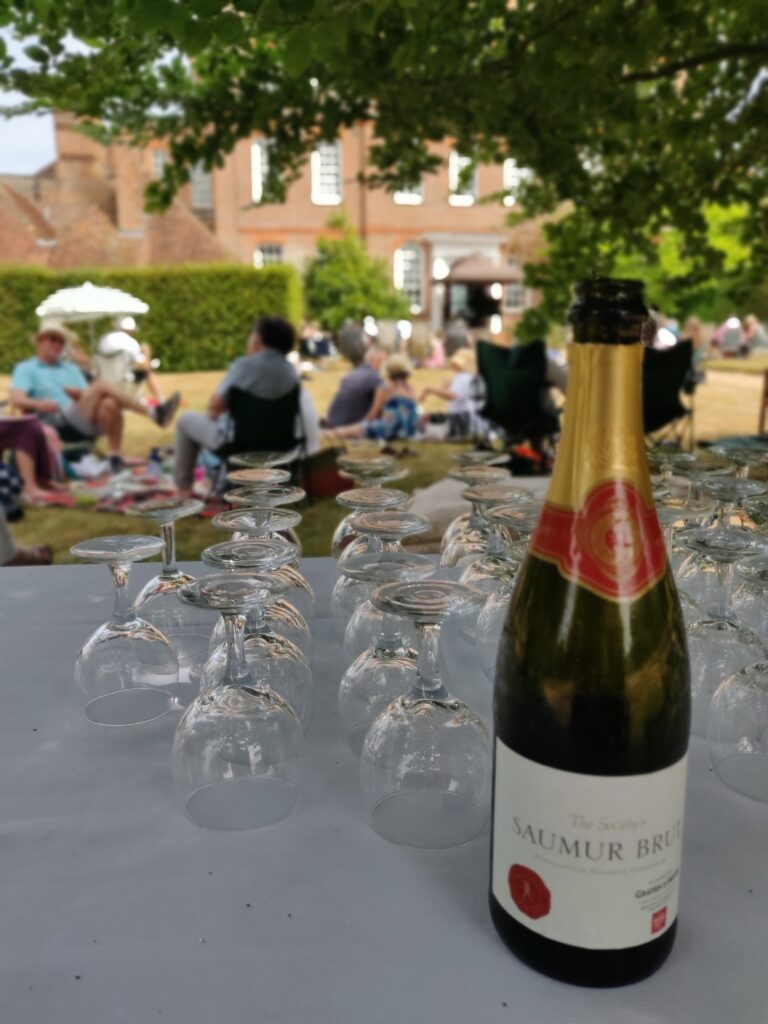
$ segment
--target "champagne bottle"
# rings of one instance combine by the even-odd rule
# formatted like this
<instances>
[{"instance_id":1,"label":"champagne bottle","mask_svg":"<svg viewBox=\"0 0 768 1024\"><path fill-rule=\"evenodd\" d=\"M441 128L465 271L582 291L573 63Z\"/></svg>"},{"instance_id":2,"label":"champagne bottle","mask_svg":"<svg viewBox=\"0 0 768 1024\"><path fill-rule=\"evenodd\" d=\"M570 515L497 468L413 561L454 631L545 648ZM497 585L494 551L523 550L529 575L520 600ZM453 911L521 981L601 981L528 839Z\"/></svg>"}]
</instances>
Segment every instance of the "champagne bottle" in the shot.
<instances>
[{"instance_id":1,"label":"champagne bottle","mask_svg":"<svg viewBox=\"0 0 768 1024\"><path fill-rule=\"evenodd\" d=\"M570 316L574 331L563 433L544 508L516 584L500 643L494 701L494 798L490 905L494 925L509 948L529 965L561 980L595 987L626 984L651 974L667 957L675 937L690 706L689 670L682 616L654 506L645 449L641 404L642 332L647 316L640 282L595 278L579 283Z\"/></svg>"}]
</instances>

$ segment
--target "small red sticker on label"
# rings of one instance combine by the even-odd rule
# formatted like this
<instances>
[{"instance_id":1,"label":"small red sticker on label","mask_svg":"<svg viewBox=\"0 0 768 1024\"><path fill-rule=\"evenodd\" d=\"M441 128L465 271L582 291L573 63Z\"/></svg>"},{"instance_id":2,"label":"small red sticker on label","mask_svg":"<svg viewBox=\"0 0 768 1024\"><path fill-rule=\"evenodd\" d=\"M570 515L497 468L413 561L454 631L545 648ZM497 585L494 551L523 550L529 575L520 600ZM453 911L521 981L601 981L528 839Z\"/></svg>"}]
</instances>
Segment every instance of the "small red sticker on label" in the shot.
<instances>
[{"instance_id":1,"label":"small red sticker on label","mask_svg":"<svg viewBox=\"0 0 768 1024\"><path fill-rule=\"evenodd\" d=\"M602 483L589 493L581 507L575 510L546 503L531 542L532 551L538 556L555 563L563 576L602 596L613 599L637 597L659 580L665 571L667 559L664 539L653 506L645 504L639 491L628 481L616 480Z\"/></svg>"},{"instance_id":2,"label":"small red sticker on label","mask_svg":"<svg viewBox=\"0 0 768 1024\"><path fill-rule=\"evenodd\" d=\"M665 907L653 913L651 923L651 933L654 934L664 929L666 924L667 912L667 908Z\"/></svg>"},{"instance_id":3,"label":"small red sticker on label","mask_svg":"<svg viewBox=\"0 0 768 1024\"><path fill-rule=\"evenodd\" d=\"M540 876L530 868L516 863L509 869L508 880L511 898L520 911L532 919L537 919L547 915L551 908L551 895L550 891Z\"/></svg>"}]
</instances>

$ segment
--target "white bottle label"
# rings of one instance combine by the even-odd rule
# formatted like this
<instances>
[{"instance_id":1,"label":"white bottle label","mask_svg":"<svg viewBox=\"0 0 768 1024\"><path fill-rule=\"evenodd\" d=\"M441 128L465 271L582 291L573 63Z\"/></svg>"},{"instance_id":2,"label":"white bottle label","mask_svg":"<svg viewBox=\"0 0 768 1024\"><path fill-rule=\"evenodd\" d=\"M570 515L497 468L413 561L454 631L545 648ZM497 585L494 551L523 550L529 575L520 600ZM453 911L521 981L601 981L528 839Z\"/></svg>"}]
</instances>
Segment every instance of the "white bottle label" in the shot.
<instances>
[{"instance_id":1,"label":"white bottle label","mask_svg":"<svg viewBox=\"0 0 768 1024\"><path fill-rule=\"evenodd\" d=\"M620 949L644 944L666 932L677 915L687 757L667 768L650 774L622 776L583 775L543 766L516 753L496 738L496 760L492 892L499 903L515 920L546 938L586 949Z\"/></svg>"}]
</instances>

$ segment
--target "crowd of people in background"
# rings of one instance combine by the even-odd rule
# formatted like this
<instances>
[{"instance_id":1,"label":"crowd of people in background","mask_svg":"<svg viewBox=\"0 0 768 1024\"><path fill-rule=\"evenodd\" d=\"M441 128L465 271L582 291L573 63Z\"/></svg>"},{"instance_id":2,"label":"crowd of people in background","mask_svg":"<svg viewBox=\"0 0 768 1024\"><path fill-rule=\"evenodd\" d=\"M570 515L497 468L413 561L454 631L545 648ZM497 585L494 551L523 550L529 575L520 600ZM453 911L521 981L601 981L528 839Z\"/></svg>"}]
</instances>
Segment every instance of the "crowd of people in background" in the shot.
<instances>
[{"instance_id":1,"label":"crowd of people in background","mask_svg":"<svg viewBox=\"0 0 768 1024\"><path fill-rule=\"evenodd\" d=\"M176 423L173 476L179 495L191 494L200 458L215 463L234 433L232 400L236 392L267 403L296 392L295 439L305 456L319 451L322 436L334 444L356 437L378 441L385 451L393 451L392 442L427 433L434 422L446 425L440 436L459 439L485 435L489 425L483 421L484 387L476 362L476 333L457 320L438 336L415 338L399 324L392 340L377 337L376 324L347 324L332 337L314 324L306 324L299 336L285 319L266 316L254 321L245 343L245 354L230 365L203 412L185 412ZM34 354L13 367L9 399L17 415L0 417L0 450L12 452L24 501L34 504L72 504L63 467L63 446L103 440L112 475L124 470L122 448L125 413L132 412L166 428L174 418L181 398L178 392L164 400L150 348L136 338L136 320L122 316L88 354L81 349L76 335L62 322L42 321L33 340ZM768 334L755 315L730 316L713 330L691 315L681 324L653 309L645 339L649 346L662 350L690 341L693 375L700 381L706 360L716 356L747 357L768 347ZM297 349L321 367L325 359L340 355L350 364L322 421L302 380ZM49 547L19 548L12 544L3 513L5 491L10 485L0 466L0 564L39 564L51 560ZM568 369L562 350L548 349L546 386L566 394ZM444 382L415 391L411 381L414 365L447 371ZM435 402L444 405L444 412L434 412ZM148 397L140 397L139 388L147 387ZM434 411L424 412L427 401Z\"/></svg>"}]
</instances>

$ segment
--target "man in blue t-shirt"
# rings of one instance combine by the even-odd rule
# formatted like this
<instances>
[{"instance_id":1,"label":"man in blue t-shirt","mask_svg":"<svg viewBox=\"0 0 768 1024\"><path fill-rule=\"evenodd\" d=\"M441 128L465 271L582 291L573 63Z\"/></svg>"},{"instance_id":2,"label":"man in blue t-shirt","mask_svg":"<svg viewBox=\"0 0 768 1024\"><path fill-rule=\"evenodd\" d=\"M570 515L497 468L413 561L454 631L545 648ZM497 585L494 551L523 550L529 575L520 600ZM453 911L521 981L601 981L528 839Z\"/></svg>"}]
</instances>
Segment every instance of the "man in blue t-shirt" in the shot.
<instances>
[{"instance_id":1,"label":"man in blue t-shirt","mask_svg":"<svg viewBox=\"0 0 768 1024\"><path fill-rule=\"evenodd\" d=\"M167 426L173 418L180 400L179 393L152 409L148 409L136 398L107 381L97 380L89 384L79 367L64 356L64 346L75 336L61 324L48 322L42 324L35 338L36 355L15 365L12 372L10 394L12 404L25 412L37 414L42 420L55 428L64 441L93 440L102 435L106 435L112 469L116 471L122 468L123 410L129 410L153 419L161 428Z\"/></svg>"}]
</instances>

